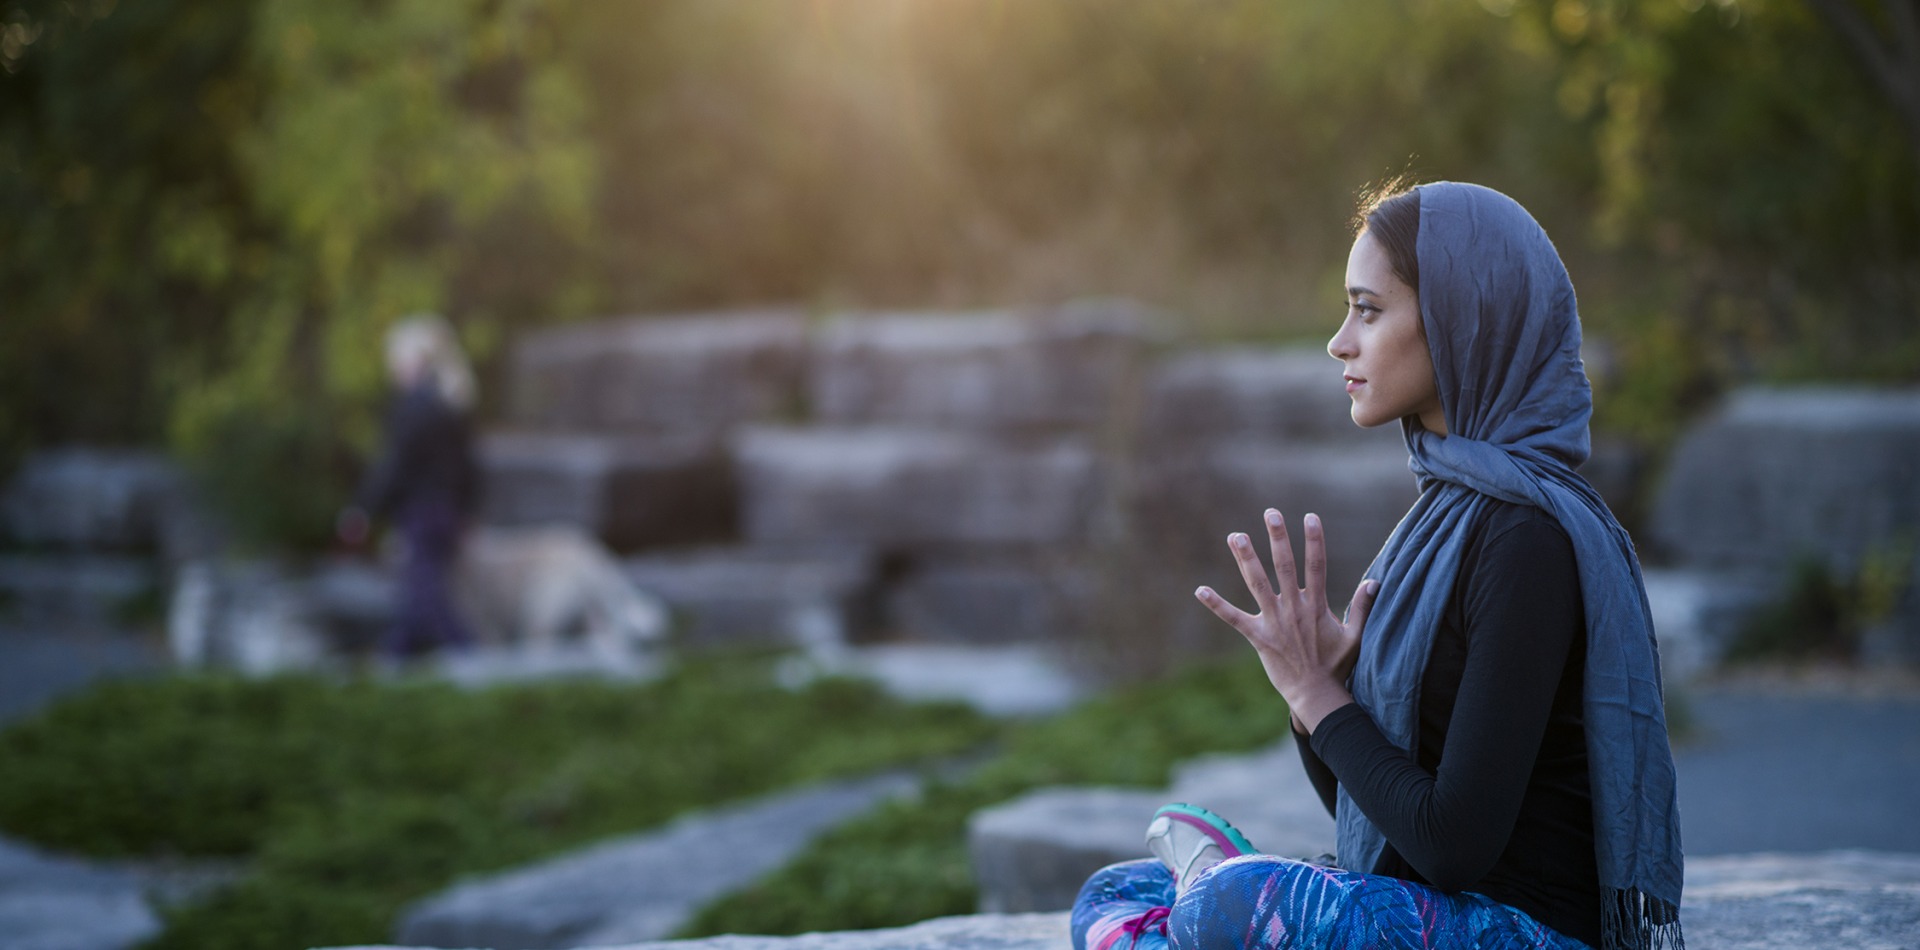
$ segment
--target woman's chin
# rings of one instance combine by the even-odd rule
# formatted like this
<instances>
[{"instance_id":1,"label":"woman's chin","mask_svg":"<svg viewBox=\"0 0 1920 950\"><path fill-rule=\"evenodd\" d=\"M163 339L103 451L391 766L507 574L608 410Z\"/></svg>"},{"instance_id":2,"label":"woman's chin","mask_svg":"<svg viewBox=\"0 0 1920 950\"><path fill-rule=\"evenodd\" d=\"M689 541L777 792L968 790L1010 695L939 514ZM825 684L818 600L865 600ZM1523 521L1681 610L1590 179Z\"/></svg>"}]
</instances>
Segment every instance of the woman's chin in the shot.
<instances>
[{"instance_id":1,"label":"woman's chin","mask_svg":"<svg viewBox=\"0 0 1920 950\"><path fill-rule=\"evenodd\" d=\"M1375 414L1367 412L1361 405L1355 404L1350 411L1350 417L1356 426L1365 429L1369 429L1378 427L1394 419L1380 417Z\"/></svg>"}]
</instances>

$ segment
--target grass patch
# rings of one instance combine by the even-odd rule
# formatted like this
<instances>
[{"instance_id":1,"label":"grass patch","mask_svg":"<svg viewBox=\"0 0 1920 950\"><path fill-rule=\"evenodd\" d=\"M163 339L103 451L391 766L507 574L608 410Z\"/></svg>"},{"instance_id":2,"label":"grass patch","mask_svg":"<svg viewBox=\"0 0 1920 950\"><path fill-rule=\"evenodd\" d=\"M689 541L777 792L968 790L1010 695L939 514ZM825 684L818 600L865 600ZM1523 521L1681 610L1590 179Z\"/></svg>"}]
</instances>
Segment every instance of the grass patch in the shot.
<instances>
[{"instance_id":1,"label":"grass patch","mask_svg":"<svg viewBox=\"0 0 1920 950\"><path fill-rule=\"evenodd\" d=\"M1042 786L1066 784L1165 786L1174 764L1204 752L1247 750L1287 733L1287 710L1257 664L1243 660L1194 669L1166 681L1107 694L1060 716L1014 727L1003 752L965 779L937 786L917 801L895 803L825 835L789 865L743 891L704 909L680 936L728 933L792 934L812 931L898 926L933 917L974 912L977 901L964 835L970 813Z\"/></svg>"},{"instance_id":2,"label":"grass patch","mask_svg":"<svg viewBox=\"0 0 1920 950\"><path fill-rule=\"evenodd\" d=\"M995 737L998 727L958 705L902 705L865 683L828 679L796 692L776 688L758 663L700 665L648 686L569 682L464 691L439 683L338 683L298 678L257 681L204 677L119 682L98 687L0 733L0 828L45 846L97 855L237 856L248 859L253 872L236 887L168 912L167 929L150 947L265 948L383 942L400 907L464 874L510 866L606 836L652 827L683 812L804 782L958 754Z\"/></svg>"}]
</instances>

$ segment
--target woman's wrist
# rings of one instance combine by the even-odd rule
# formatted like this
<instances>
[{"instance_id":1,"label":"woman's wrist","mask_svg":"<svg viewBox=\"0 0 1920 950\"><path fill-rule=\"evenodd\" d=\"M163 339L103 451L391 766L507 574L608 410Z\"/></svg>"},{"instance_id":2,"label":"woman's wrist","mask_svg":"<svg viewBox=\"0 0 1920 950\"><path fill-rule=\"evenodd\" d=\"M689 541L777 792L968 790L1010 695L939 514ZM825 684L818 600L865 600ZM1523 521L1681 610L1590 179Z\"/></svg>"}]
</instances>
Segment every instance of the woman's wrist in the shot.
<instances>
[{"instance_id":1,"label":"woman's wrist","mask_svg":"<svg viewBox=\"0 0 1920 950\"><path fill-rule=\"evenodd\" d=\"M1288 702L1294 729L1310 736L1327 715L1353 701L1350 693L1341 683L1330 681L1302 690Z\"/></svg>"}]
</instances>

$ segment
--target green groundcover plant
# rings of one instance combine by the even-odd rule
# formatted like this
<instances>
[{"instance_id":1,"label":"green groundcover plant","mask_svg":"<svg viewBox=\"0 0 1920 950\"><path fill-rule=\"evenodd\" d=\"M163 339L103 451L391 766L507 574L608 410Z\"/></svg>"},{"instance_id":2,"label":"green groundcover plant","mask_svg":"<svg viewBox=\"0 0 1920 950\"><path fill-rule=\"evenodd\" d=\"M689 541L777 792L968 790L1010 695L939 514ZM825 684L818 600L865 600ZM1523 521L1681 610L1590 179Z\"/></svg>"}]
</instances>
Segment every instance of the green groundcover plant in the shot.
<instances>
[{"instance_id":1,"label":"green groundcover plant","mask_svg":"<svg viewBox=\"0 0 1920 950\"><path fill-rule=\"evenodd\" d=\"M237 885L166 911L166 929L150 947L298 947L383 941L401 907L465 874L510 866L606 836L656 826L681 813L818 779L955 757L995 738L999 727L961 706L894 702L869 684L832 678L793 691L775 686L762 663L728 662L692 666L645 686L574 682L467 690L431 682L330 682L306 677L253 682L196 675L100 685L0 733L0 829L48 847L102 856L234 857L248 869Z\"/></svg>"},{"instance_id":2,"label":"green groundcover plant","mask_svg":"<svg viewBox=\"0 0 1920 950\"><path fill-rule=\"evenodd\" d=\"M1001 752L963 779L934 786L918 800L898 801L827 834L787 866L745 890L704 909L681 936L727 933L787 933L896 926L933 917L974 912L978 900L965 844L965 823L972 812L1044 785L1095 784L1165 787L1173 764L1203 752L1250 749L1287 734L1287 710L1255 662L1195 667L1169 679L1109 693L1062 715L1013 727Z\"/></svg>"}]
</instances>

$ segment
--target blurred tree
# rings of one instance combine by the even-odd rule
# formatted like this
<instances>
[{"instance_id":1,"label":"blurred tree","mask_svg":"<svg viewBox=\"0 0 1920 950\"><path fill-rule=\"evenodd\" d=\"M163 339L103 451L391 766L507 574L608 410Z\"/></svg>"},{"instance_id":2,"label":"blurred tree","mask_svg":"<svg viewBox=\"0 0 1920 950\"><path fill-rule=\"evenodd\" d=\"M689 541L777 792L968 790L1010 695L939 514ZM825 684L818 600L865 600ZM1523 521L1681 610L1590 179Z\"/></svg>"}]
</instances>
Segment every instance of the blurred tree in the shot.
<instances>
[{"instance_id":1,"label":"blurred tree","mask_svg":"<svg viewBox=\"0 0 1920 950\"><path fill-rule=\"evenodd\" d=\"M1913 145L1915 161L1920 163L1920 0L1883 0L1865 7L1877 9L1885 30L1877 30L1862 4L1849 0L1809 0L1814 9L1837 30L1883 92L1892 102Z\"/></svg>"},{"instance_id":2,"label":"blurred tree","mask_svg":"<svg viewBox=\"0 0 1920 950\"><path fill-rule=\"evenodd\" d=\"M822 306L974 306L1119 292L1184 313L1195 336L1318 340L1332 326L1352 198L1367 183L1395 173L1484 181L1515 195L1548 227L1576 275L1590 336L1615 343L1623 369L1602 420L1656 437L1718 386L1755 375L1920 378L1920 169L1884 80L1811 7L1843 0L1186 0L844 2L497 0L147 0L0 0L0 452L61 440L172 440L257 537L313 543L373 433L381 329L410 310L443 310L485 362L517 327L593 314L704 309L777 300ZM1880 15L1847 5L1891 64L1909 63L1909 2L1878 0Z\"/></svg>"},{"instance_id":3,"label":"blurred tree","mask_svg":"<svg viewBox=\"0 0 1920 950\"><path fill-rule=\"evenodd\" d=\"M5 86L0 95L0 202L9 222L1 269L16 319L0 321L0 385L7 390L0 430L9 447L52 439L152 440L164 429L253 539L310 542L323 537L347 474L342 450L372 439L371 408L381 386L380 328L410 310L449 309L483 356L498 344L508 319L588 310L592 296L574 263L591 229L594 154L577 133L586 96L565 62L546 56L554 41L546 5L527 2L233 3L192 0L121 5L10 0L0 17Z\"/></svg>"}]
</instances>

